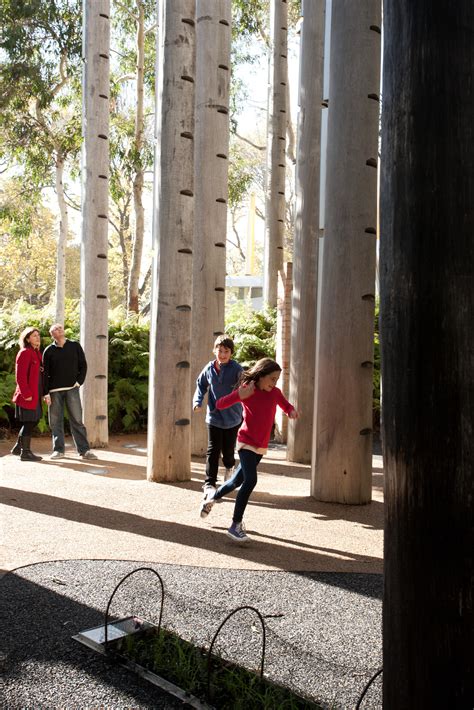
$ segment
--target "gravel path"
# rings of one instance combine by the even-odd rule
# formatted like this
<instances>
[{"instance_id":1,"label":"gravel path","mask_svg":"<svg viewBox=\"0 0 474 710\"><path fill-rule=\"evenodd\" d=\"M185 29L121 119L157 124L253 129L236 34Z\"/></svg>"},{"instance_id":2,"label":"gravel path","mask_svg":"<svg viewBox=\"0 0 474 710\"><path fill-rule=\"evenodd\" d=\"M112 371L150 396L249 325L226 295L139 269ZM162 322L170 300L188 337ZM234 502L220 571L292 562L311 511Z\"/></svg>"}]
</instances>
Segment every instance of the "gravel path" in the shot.
<instances>
[{"instance_id":1,"label":"gravel path","mask_svg":"<svg viewBox=\"0 0 474 710\"><path fill-rule=\"evenodd\" d=\"M70 560L41 563L21 568L4 576L0 581L2 643L0 660L4 674L4 708L9 709L114 709L171 708L183 707L179 702L122 668L111 665L100 656L70 639L76 632L102 623L104 610L115 586L125 574L140 566L151 566L162 575L165 588L163 624L198 644L208 645L220 623L231 610L240 605L253 605L266 617L267 639L265 670L270 677L312 697L325 709L346 710L353 708L366 682L382 666L381 613L382 577L378 574L355 574L327 572L307 573L221 569L126 561ZM259 667L261 637L259 628L250 612L240 612L222 629L218 649L221 654L252 668ZM122 586L114 599L111 613L117 617L133 613L153 621L158 618L160 590L152 573L139 572ZM361 706L361 710L376 710L382 708L380 678L373 684Z\"/></svg>"}]
</instances>

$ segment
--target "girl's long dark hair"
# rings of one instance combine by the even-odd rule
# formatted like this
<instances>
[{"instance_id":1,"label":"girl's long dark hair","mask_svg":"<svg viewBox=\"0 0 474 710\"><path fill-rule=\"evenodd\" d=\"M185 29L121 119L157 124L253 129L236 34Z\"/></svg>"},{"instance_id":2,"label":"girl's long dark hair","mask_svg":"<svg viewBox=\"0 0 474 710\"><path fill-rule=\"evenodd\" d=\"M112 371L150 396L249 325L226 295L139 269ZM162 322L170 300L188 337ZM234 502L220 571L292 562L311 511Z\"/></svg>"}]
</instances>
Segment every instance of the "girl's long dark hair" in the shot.
<instances>
[{"instance_id":1,"label":"girl's long dark hair","mask_svg":"<svg viewBox=\"0 0 474 710\"><path fill-rule=\"evenodd\" d=\"M237 387L243 384L248 384L253 381L253 382L257 383L260 378L275 372L281 372L281 368L278 363L270 358L262 358L255 363L251 368L241 373Z\"/></svg>"}]
</instances>

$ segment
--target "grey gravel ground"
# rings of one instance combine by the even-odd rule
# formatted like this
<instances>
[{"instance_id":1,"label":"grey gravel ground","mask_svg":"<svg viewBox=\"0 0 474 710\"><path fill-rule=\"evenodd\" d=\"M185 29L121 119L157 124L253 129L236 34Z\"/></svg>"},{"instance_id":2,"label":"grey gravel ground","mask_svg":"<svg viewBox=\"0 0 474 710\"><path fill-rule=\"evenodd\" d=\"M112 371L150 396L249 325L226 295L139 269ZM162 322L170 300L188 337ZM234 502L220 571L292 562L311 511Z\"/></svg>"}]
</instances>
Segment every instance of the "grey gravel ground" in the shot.
<instances>
[{"instance_id":1,"label":"grey gravel ground","mask_svg":"<svg viewBox=\"0 0 474 710\"><path fill-rule=\"evenodd\" d=\"M265 618L267 633L265 671L272 678L318 701L323 709L352 709L367 681L382 665L381 616L382 577L368 574L263 572L154 564L165 585L163 625L200 645L208 645L222 620L237 606L250 605L257 608ZM2 645L0 661L4 675L4 708L9 709L114 709L171 708L183 707L179 702L122 668L111 665L100 656L70 639L76 632L102 623L104 610L115 586L125 574L140 566L150 566L146 562L98 561L71 560L43 563L21 568L0 579ZM224 628L217 644L221 654L251 668L258 668L260 661L261 635L257 617L249 612L238 612ZM110 611L116 617L135 614L157 622L161 595L156 579L150 572L139 572L120 587ZM382 708L380 678L375 681L361 704L361 710Z\"/></svg>"}]
</instances>

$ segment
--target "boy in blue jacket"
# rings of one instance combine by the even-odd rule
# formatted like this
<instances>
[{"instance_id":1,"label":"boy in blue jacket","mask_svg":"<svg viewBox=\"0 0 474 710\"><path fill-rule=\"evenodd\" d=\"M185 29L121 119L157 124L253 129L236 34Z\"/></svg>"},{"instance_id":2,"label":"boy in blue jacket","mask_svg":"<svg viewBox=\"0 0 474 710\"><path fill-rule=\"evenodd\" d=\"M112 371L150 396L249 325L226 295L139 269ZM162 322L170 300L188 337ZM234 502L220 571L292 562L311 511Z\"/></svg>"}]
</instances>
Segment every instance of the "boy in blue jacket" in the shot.
<instances>
[{"instance_id":1,"label":"boy in blue jacket","mask_svg":"<svg viewBox=\"0 0 474 710\"><path fill-rule=\"evenodd\" d=\"M221 454L226 471L225 480L232 475L235 462L234 455L237 433L242 421L242 408L240 403L223 410L216 410L216 401L223 396L229 394L237 385L242 369L241 365L233 360L234 344L229 336L222 334L217 337L214 343L213 351L215 358L206 365L198 376L193 401L193 411L200 411L204 396L208 393L206 416L206 422L208 430L208 447L206 457L206 477L204 487L204 497L213 494L217 486L217 479L219 460Z\"/></svg>"}]
</instances>

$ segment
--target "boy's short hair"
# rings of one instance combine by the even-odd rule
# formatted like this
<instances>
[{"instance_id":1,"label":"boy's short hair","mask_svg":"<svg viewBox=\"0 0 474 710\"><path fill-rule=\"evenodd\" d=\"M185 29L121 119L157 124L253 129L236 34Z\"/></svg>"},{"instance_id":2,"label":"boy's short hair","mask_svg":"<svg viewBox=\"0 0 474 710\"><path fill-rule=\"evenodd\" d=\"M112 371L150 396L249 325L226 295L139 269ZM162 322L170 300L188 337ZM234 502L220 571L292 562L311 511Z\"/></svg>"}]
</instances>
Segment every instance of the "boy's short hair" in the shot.
<instances>
[{"instance_id":1,"label":"boy's short hair","mask_svg":"<svg viewBox=\"0 0 474 710\"><path fill-rule=\"evenodd\" d=\"M225 334L221 334L215 339L213 350L217 349L221 345L231 350L232 354L234 351L234 342L229 336Z\"/></svg>"}]
</instances>

